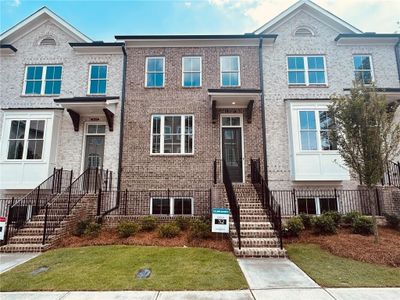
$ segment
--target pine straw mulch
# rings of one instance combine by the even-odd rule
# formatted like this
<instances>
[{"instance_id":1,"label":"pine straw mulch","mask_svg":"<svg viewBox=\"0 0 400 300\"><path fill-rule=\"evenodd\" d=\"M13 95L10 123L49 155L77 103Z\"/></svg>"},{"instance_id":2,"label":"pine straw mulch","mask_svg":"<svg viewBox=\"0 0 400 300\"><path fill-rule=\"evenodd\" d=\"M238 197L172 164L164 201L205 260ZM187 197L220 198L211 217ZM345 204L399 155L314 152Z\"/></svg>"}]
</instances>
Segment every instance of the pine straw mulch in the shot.
<instances>
[{"instance_id":1,"label":"pine straw mulch","mask_svg":"<svg viewBox=\"0 0 400 300\"><path fill-rule=\"evenodd\" d=\"M230 240L225 236L214 234L211 238L203 240L195 240L189 241L188 236L188 232L186 231L181 232L176 238L160 238L157 231L147 232L140 232L133 236L126 238L120 238L116 230L114 229L105 229L100 232L99 237L91 238L82 236L81 238L73 235L70 235L62 239L56 248L92 246L111 245L124 245L147 246L178 247L197 247L208 248L220 251L232 251L232 246Z\"/></svg>"},{"instance_id":2,"label":"pine straw mulch","mask_svg":"<svg viewBox=\"0 0 400 300\"><path fill-rule=\"evenodd\" d=\"M300 237L296 238L290 238L286 239L286 243L309 243L318 244L321 248L326 250L335 255L352 259L364 262L386 265L396 267L400 267L400 232L395 230L384 227L380 227L379 230L380 240L379 244L374 244L374 236L365 236L351 233L351 229L345 228L339 229L337 234L324 236L319 236L314 234L308 230L301 233Z\"/></svg>"}]
</instances>

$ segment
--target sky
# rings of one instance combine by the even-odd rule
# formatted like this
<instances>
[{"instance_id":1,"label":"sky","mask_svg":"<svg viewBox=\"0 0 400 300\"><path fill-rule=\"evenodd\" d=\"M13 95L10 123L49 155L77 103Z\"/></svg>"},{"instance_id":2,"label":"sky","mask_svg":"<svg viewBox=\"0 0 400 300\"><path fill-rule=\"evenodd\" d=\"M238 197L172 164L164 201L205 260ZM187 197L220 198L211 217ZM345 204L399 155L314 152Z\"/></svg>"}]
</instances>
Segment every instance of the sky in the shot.
<instances>
[{"instance_id":1,"label":"sky","mask_svg":"<svg viewBox=\"0 0 400 300\"><path fill-rule=\"evenodd\" d=\"M293 0L133 0L21 0L0 0L0 32L3 32L11 27L43 6L46 6L79 30L94 40L114 41L114 35L135 34L240 34L253 31L297 1ZM356 27L365 32L383 32L387 33L400 32L400 0L315 0L314 2Z\"/></svg>"}]
</instances>

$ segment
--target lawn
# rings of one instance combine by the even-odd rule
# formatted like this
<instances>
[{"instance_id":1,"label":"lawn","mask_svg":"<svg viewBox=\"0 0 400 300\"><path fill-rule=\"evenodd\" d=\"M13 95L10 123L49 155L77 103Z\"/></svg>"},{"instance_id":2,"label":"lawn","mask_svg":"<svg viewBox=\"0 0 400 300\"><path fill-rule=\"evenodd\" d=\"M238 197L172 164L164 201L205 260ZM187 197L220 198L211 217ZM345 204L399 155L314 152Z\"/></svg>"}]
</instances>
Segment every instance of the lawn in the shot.
<instances>
[{"instance_id":1,"label":"lawn","mask_svg":"<svg viewBox=\"0 0 400 300\"><path fill-rule=\"evenodd\" d=\"M247 283L232 253L199 248L138 247L134 246L99 246L95 247L66 248L49 251L28 262L0 275L0 291L71 290L231 290L247 288ZM140 268L151 268L152 273L148 279L136 279L135 275ZM34 275L31 272L41 267L49 267L48 271Z\"/></svg>"},{"instance_id":2,"label":"lawn","mask_svg":"<svg viewBox=\"0 0 400 300\"><path fill-rule=\"evenodd\" d=\"M392 267L361 262L346 258L336 256L331 254L327 251L321 249L318 245L312 244L307 244L293 243L285 246L288 252L289 258L313 279L319 284L325 287L400 287L400 267Z\"/></svg>"}]
</instances>

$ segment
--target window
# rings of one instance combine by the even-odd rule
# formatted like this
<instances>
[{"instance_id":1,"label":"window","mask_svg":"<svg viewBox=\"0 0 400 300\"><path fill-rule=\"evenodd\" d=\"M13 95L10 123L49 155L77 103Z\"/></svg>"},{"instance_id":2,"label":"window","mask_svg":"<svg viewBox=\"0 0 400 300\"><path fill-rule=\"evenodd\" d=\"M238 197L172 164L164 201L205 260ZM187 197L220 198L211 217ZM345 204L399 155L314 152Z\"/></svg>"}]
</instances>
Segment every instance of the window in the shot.
<instances>
[{"instance_id":1,"label":"window","mask_svg":"<svg viewBox=\"0 0 400 300\"><path fill-rule=\"evenodd\" d=\"M104 134L106 126L105 125L95 124L88 124L87 131L88 134Z\"/></svg>"},{"instance_id":2,"label":"window","mask_svg":"<svg viewBox=\"0 0 400 300\"><path fill-rule=\"evenodd\" d=\"M189 115L154 115L152 118L152 123L151 154L193 154L193 116Z\"/></svg>"},{"instance_id":3,"label":"window","mask_svg":"<svg viewBox=\"0 0 400 300\"><path fill-rule=\"evenodd\" d=\"M164 87L165 67L165 58L163 57L149 57L147 58L146 59L146 71L145 86L148 87Z\"/></svg>"},{"instance_id":4,"label":"window","mask_svg":"<svg viewBox=\"0 0 400 300\"><path fill-rule=\"evenodd\" d=\"M9 142L7 159L20 160L25 158L29 160L34 160L42 158L43 147L44 141L44 134L45 120L12 120L11 122L9 138Z\"/></svg>"},{"instance_id":5,"label":"window","mask_svg":"<svg viewBox=\"0 0 400 300\"><path fill-rule=\"evenodd\" d=\"M325 212L330 211L338 211L338 207L336 198L335 198L310 197L312 198L298 198L297 201L298 214L314 214L319 215Z\"/></svg>"},{"instance_id":6,"label":"window","mask_svg":"<svg viewBox=\"0 0 400 300\"><path fill-rule=\"evenodd\" d=\"M239 56L224 56L220 58L221 78L221 86L229 87L230 86L240 86L240 65Z\"/></svg>"},{"instance_id":7,"label":"window","mask_svg":"<svg viewBox=\"0 0 400 300\"><path fill-rule=\"evenodd\" d=\"M374 79L373 80L372 63L371 56L365 55L357 55L353 57L354 66L355 78L356 81L359 81L364 84L371 84Z\"/></svg>"},{"instance_id":8,"label":"window","mask_svg":"<svg viewBox=\"0 0 400 300\"><path fill-rule=\"evenodd\" d=\"M61 85L62 66L27 66L26 69L24 95L60 95Z\"/></svg>"},{"instance_id":9,"label":"window","mask_svg":"<svg viewBox=\"0 0 400 300\"><path fill-rule=\"evenodd\" d=\"M299 111L300 129L300 138L301 150L337 150L336 144L332 141L331 136L331 132L333 129L333 121L328 112L326 111Z\"/></svg>"},{"instance_id":10,"label":"window","mask_svg":"<svg viewBox=\"0 0 400 300\"><path fill-rule=\"evenodd\" d=\"M183 71L182 80L182 86L185 87L200 87L202 83L201 72L202 67L201 64L201 57L183 57L182 62L182 73Z\"/></svg>"},{"instance_id":11,"label":"window","mask_svg":"<svg viewBox=\"0 0 400 300\"><path fill-rule=\"evenodd\" d=\"M326 85L326 79L325 58L322 56L287 56L288 66L288 81L289 85L307 85L305 86L314 85Z\"/></svg>"},{"instance_id":12,"label":"window","mask_svg":"<svg viewBox=\"0 0 400 300\"><path fill-rule=\"evenodd\" d=\"M151 200L151 209L150 213L154 215L193 215L193 198L183 197L173 197L169 198L165 197L158 197L160 198L153 197Z\"/></svg>"},{"instance_id":13,"label":"window","mask_svg":"<svg viewBox=\"0 0 400 300\"><path fill-rule=\"evenodd\" d=\"M107 76L107 65L91 65L90 68L89 92L89 94L106 94Z\"/></svg>"}]
</instances>

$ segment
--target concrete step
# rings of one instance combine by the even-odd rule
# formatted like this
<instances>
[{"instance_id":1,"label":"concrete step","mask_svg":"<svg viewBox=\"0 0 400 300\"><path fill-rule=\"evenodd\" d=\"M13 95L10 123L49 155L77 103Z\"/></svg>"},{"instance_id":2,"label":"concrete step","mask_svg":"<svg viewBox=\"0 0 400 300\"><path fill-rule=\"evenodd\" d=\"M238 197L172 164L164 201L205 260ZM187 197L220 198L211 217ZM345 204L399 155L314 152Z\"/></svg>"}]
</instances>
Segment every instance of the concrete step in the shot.
<instances>
[{"instance_id":1,"label":"concrete step","mask_svg":"<svg viewBox=\"0 0 400 300\"><path fill-rule=\"evenodd\" d=\"M0 253L6 253L25 252L41 252L46 250L51 246L48 244L43 245L40 243L38 244L8 244L4 246L0 247Z\"/></svg>"},{"instance_id":2,"label":"concrete step","mask_svg":"<svg viewBox=\"0 0 400 300\"><path fill-rule=\"evenodd\" d=\"M277 238L245 238L241 237L241 243L242 247L251 248L255 248L268 247L266 248L273 247L271 248L279 246L279 242ZM232 243L234 247L238 247L239 243L238 238L232 238Z\"/></svg>"},{"instance_id":3,"label":"concrete step","mask_svg":"<svg viewBox=\"0 0 400 300\"><path fill-rule=\"evenodd\" d=\"M274 230L270 229L257 229L245 230L241 229L241 237L244 238L276 238L277 236ZM237 236L236 230L232 230L231 232L231 236L232 238L236 238Z\"/></svg>"},{"instance_id":4,"label":"concrete step","mask_svg":"<svg viewBox=\"0 0 400 300\"><path fill-rule=\"evenodd\" d=\"M258 222L252 222L246 221L248 222L242 222L242 221L240 222L241 230L258 230L273 229L273 227L272 223L268 221ZM230 228L233 229L235 228L233 220L231 223L230 221Z\"/></svg>"},{"instance_id":5,"label":"concrete step","mask_svg":"<svg viewBox=\"0 0 400 300\"><path fill-rule=\"evenodd\" d=\"M266 247L254 248L250 248L242 247L240 250L238 247L234 247L234 254L238 257L262 257L266 258L269 257L280 258L284 258L288 255L285 249L276 248L274 247L270 248Z\"/></svg>"}]
</instances>

